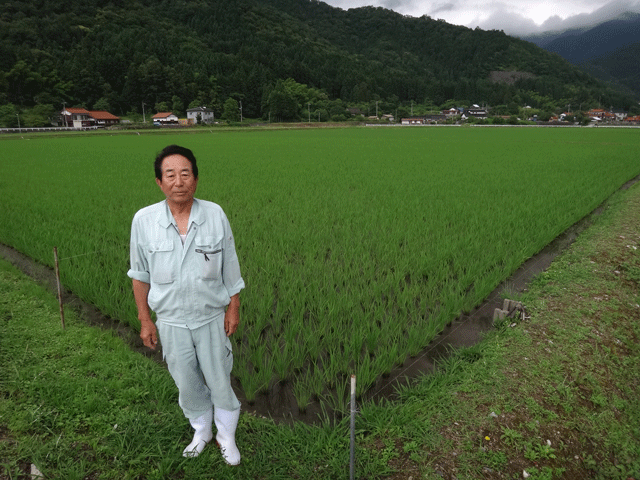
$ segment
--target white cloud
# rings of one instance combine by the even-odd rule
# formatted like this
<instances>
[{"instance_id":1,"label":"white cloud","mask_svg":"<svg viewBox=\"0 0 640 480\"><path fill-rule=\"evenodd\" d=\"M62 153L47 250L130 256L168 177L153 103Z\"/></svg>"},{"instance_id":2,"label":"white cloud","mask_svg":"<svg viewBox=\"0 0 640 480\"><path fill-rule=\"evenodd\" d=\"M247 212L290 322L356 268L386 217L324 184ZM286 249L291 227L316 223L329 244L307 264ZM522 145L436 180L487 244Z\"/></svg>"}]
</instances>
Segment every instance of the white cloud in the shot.
<instances>
[{"instance_id":1,"label":"white cloud","mask_svg":"<svg viewBox=\"0 0 640 480\"><path fill-rule=\"evenodd\" d=\"M485 19L484 20L475 22L475 25L468 25L473 27L477 26L484 30L502 30L506 33L512 35L517 33L519 34L523 34L534 32L538 30L538 25L531 19L517 13L501 12L495 12Z\"/></svg>"},{"instance_id":2,"label":"white cloud","mask_svg":"<svg viewBox=\"0 0 640 480\"><path fill-rule=\"evenodd\" d=\"M381 6L403 14L417 17L427 15L435 19L441 18L449 23L475 28L504 30L507 34L527 34L553 30L558 30L593 24L614 18L626 11L640 12L640 0L562 0L518 0L502 1L496 0L485 2L476 0L325 0L328 4L345 9L368 5Z\"/></svg>"}]
</instances>

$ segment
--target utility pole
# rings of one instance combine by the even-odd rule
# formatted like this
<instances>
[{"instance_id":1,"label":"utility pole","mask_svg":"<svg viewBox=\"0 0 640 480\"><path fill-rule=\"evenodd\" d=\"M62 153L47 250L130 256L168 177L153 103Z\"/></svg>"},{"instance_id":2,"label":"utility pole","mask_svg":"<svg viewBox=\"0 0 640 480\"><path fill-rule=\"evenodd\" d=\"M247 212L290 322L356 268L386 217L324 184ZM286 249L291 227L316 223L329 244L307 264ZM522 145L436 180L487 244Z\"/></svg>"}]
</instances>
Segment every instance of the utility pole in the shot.
<instances>
[{"instance_id":1,"label":"utility pole","mask_svg":"<svg viewBox=\"0 0 640 480\"><path fill-rule=\"evenodd\" d=\"M19 114L16 114L18 121L19 133L21 133L21 128L20 123Z\"/></svg>"},{"instance_id":2,"label":"utility pole","mask_svg":"<svg viewBox=\"0 0 640 480\"><path fill-rule=\"evenodd\" d=\"M145 108L144 110L145 104L146 103L142 102L143 118L143 123L146 123Z\"/></svg>"},{"instance_id":3,"label":"utility pole","mask_svg":"<svg viewBox=\"0 0 640 480\"><path fill-rule=\"evenodd\" d=\"M241 124L243 120L242 111L242 101L239 102L240 118L240 119Z\"/></svg>"},{"instance_id":4,"label":"utility pole","mask_svg":"<svg viewBox=\"0 0 640 480\"><path fill-rule=\"evenodd\" d=\"M378 101L376 101L376 118L378 118Z\"/></svg>"},{"instance_id":5,"label":"utility pole","mask_svg":"<svg viewBox=\"0 0 640 480\"><path fill-rule=\"evenodd\" d=\"M66 127L68 126L66 112L66 102L64 101L62 102L63 106L63 110L64 126Z\"/></svg>"}]
</instances>

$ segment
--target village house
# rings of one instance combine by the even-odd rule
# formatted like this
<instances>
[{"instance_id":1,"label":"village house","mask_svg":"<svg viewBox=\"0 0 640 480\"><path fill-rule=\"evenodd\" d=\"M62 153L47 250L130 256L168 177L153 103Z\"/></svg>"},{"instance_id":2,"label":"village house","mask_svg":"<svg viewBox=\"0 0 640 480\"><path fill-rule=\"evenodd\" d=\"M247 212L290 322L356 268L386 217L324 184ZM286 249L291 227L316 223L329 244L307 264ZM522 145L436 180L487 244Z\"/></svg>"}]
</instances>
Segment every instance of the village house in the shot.
<instances>
[{"instance_id":1,"label":"village house","mask_svg":"<svg viewBox=\"0 0 640 480\"><path fill-rule=\"evenodd\" d=\"M425 121L424 117L409 117L407 118L402 118L401 123L403 125L424 125Z\"/></svg>"},{"instance_id":2,"label":"village house","mask_svg":"<svg viewBox=\"0 0 640 480\"><path fill-rule=\"evenodd\" d=\"M425 117L425 121L428 123L440 123L445 122L449 118L454 118L444 114L430 114Z\"/></svg>"},{"instance_id":3,"label":"village house","mask_svg":"<svg viewBox=\"0 0 640 480\"><path fill-rule=\"evenodd\" d=\"M447 118L456 116L461 114L460 110L454 107L452 107L450 108L442 111L441 114L447 117Z\"/></svg>"},{"instance_id":4,"label":"village house","mask_svg":"<svg viewBox=\"0 0 640 480\"><path fill-rule=\"evenodd\" d=\"M195 107L187 110L187 123L190 124L200 124L198 123L207 124L214 123L215 119L215 115L213 110L206 107Z\"/></svg>"},{"instance_id":5,"label":"village house","mask_svg":"<svg viewBox=\"0 0 640 480\"><path fill-rule=\"evenodd\" d=\"M472 107L465 109L462 115L463 119L471 118L486 119L488 115L486 109L474 104Z\"/></svg>"},{"instance_id":6,"label":"village house","mask_svg":"<svg viewBox=\"0 0 640 480\"><path fill-rule=\"evenodd\" d=\"M600 109L592 109L587 112L587 114L592 120L597 121L611 121L615 120L615 114L611 113L599 108Z\"/></svg>"},{"instance_id":7,"label":"village house","mask_svg":"<svg viewBox=\"0 0 640 480\"><path fill-rule=\"evenodd\" d=\"M627 117L628 113L621 110L612 110L611 114L612 113L614 115L615 121L624 121Z\"/></svg>"},{"instance_id":8,"label":"village house","mask_svg":"<svg viewBox=\"0 0 640 480\"><path fill-rule=\"evenodd\" d=\"M89 111L90 116L94 119L95 125L101 127L105 127L113 125L120 123L120 118L106 111Z\"/></svg>"},{"instance_id":9,"label":"village house","mask_svg":"<svg viewBox=\"0 0 640 480\"><path fill-rule=\"evenodd\" d=\"M77 128L105 127L116 124L120 122L120 118L106 111L89 111L83 108L65 108L60 114L62 126Z\"/></svg>"},{"instance_id":10,"label":"village house","mask_svg":"<svg viewBox=\"0 0 640 480\"><path fill-rule=\"evenodd\" d=\"M85 128L91 126L92 121L89 111L83 108L65 108L61 113L62 125L66 127L81 128Z\"/></svg>"},{"instance_id":11,"label":"village house","mask_svg":"<svg viewBox=\"0 0 640 480\"><path fill-rule=\"evenodd\" d=\"M153 115L153 124L158 126L165 125L178 124L178 117L171 112L159 112Z\"/></svg>"}]
</instances>

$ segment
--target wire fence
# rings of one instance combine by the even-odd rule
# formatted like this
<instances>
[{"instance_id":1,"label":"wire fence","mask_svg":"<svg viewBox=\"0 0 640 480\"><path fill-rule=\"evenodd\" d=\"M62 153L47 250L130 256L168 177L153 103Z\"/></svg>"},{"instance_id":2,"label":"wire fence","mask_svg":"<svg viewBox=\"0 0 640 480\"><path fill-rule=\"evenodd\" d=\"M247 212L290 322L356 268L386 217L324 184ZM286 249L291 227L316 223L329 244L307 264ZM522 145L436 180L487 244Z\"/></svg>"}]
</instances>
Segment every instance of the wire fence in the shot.
<instances>
[{"instance_id":1,"label":"wire fence","mask_svg":"<svg viewBox=\"0 0 640 480\"><path fill-rule=\"evenodd\" d=\"M103 127L95 126L91 126L87 127L82 127L78 128L74 127L30 127L0 128L0 133L16 133L41 132L64 131L79 131L96 130Z\"/></svg>"}]
</instances>

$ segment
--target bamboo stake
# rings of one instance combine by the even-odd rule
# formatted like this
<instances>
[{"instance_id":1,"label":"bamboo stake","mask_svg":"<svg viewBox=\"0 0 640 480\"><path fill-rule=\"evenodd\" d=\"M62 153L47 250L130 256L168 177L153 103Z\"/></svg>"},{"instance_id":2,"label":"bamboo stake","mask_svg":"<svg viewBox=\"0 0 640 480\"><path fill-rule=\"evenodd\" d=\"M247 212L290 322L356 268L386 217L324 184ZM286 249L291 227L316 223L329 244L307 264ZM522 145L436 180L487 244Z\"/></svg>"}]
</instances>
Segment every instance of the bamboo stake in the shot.
<instances>
[{"instance_id":1,"label":"bamboo stake","mask_svg":"<svg viewBox=\"0 0 640 480\"><path fill-rule=\"evenodd\" d=\"M60 309L60 313L62 328L65 329L64 309L63 308L62 292L60 279L59 266L58 258L57 247L54 247L53 252L54 250L55 269L57 285L58 297Z\"/></svg>"},{"instance_id":2,"label":"bamboo stake","mask_svg":"<svg viewBox=\"0 0 640 480\"><path fill-rule=\"evenodd\" d=\"M355 462L355 418L356 408L355 403L356 381L356 376L351 374L351 407L350 430L350 480L354 480Z\"/></svg>"}]
</instances>

